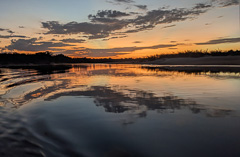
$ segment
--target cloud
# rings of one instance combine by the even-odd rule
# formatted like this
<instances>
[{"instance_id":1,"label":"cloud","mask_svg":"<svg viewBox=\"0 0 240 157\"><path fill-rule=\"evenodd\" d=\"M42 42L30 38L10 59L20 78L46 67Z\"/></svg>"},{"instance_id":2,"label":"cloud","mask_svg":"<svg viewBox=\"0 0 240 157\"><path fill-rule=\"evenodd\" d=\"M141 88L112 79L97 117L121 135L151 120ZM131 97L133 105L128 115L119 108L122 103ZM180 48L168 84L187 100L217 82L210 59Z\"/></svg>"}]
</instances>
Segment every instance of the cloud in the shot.
<instances>
[{"instance_id":1,"label":"cloud","mask_svg":"<svg viewBox=\"0 0 240 157\"><path fill-rule=\"evenodd\" d=\"M121 47L117 48L101 49L94 49L90 48L80 47L77 49L68 50L60 49L54 49L54 51L59 51L54 53L62 53L68 55L79 57L107 57L118 56L122 55L129 54L132 52L139 50L150 49L154 49L169 48L177 46L178 45L173 44L169 44L163 45L165 44L161 44L157 45L142 47Z\"/></svg>"},{"instance_id":2,"label":"cloud","mask_svg":"<svg viewBox=\"0 0 240 157\"><path fill-rule=\"evenodd\" d=\"M4 39L13 38L28 38L26 36L18 35L3 35L5 36L1 35L0 34L0 38L6 38Z\"/></svg>"},{"instance_id":3,"label":"cloud","mask_svg":"<svg viewBox=\"0 0 240 157\"><path fill-rule=\"evenodd\" d=\"M175 27L177 25L170 25L162 27L162 29L171 28L171 27Z\"/></svg>"},{"instance_id":4,"label":"cloud","mask_svg":"<svg viewBox=\"0 0 240 157\"><path fill-rule=\"evenodd\" d=\"M43 40L44 39L41 35L40 37L39 35L38 40Z\"/></svg>"},{"instance_id":5,"label":"cloud","mask_svg":"<svg viewBox=\"0 0 240 157\"><path fill-rule=\"evenodd\" d=\"M0 28L0 31L7 31L9 29L6 29Z\"/></svg>"},{"instance_id":6,"label":"cloud","mask_svg":"<svg viewBox=\"0 0 240 157\"><path fill-rule=\"evenodd\" d=\"M89 39L95 39L108 37L110 33L114 31L119 30L126 26L126 23L117 22L113 24L100 24L84 22L82 23L72 22L65 24L60 24L59 22L55 21L48 21L46 22L42 22L43 29L44 28L45 28L49 30L46 34L75 34L82 33L88 35L89 35Z\"/></svg>"},{"instance_id":7,"label":"cloud","mask_svg":"<svg viewBox=\"0 0 240 157\"><path fill-rule=\"evenodd\" d=\"M59 40L65 43L82 43L86 41L83 39L79 39L70 38L61 40Z\"/></svg>"},{"instance_id":8,"label":"cloud","mask_svg":"<svg viewBox=\"0 0 240 157\"><path fill-rule=\"evenodd\" d=\"M26 51L44 51L53 49L55 47L62 47L69 46L73 46L75 45L65 44L61 42L62 43L45 42L37 42L37 38L32 38L30 39L25 39L11 40L11 44L10 45L5 47L6 48L9 50L13 50Z\"/></svg>"},{"instance_id":9,"label":"cloud","mask_svg":"<svg viewBox=\"0 0 240 157\"><path fill-rule=\"evenodd\" d=\"M168 9L162 9L154 10L147 12L147 14L142 16L138 16L137 18L132 20L130 24L134 26L134 29L132 29L125 32L128 33L133 33L148 30L152 29L158 25L161 24L171 24L169 23L184 21L188 19L192 19L206 12L207 10L208 9L203 9L195 8L188 9L183 8L175 9L166 10Z\"/></svg>"},{"instance_id":10,"label":"cloud","mask_svg":"<svg viewBox=\"0 0 240 157\"><path fill-rule=\"evenodd\" d=\"M236 43L240 42L240 37L236 38L225 38L221 39L211 40L206 42L198 43L194 43L197 45L213 45L217 44L230 43Z\"/></svg>"},{"instance_id":11,"label":"cloud","mask_svg":"<svg viewBox=\"0 0 240 157\"><path fill-rule=\"evenodd\" d=\"M142 41L135 41L132 43L142 43Z\"/></svg>"},{"instance_id":12,"label":"cloud","mask_svg":"<svg viewBox=\"0 0 240 157\"><path fill-rule=\"evenodd\" d=\"M212 4L203 3L199 3L195 5L194 9L205 9L213 7Z\"/></svg>"},{"instance_id":13,"label":"cloud","mask_svg":"<svg viewBox=\"0 0 240 157\"><path fill-rule=\"evenodd\" d=\"M19 28L26 28L23 26L19 26Z\"/></svg>"},{"instance_id":14,"label":"cloud","mask_svg":"<svg viewBox=\"0 0 240 157\"><path fill-rule=\"evenodd\" d=\"M136 1L130 0L114 0L115 2L126 3L134 3Z\"/></svg>"},{"instance_id":15,"label":"cloud","mask_svg":"<svg viewBox=\"0 0 240 157\"><path fill-rule=\"evenodd\" d=\"M48 30L45 34L82 34L87 35L89 39L95 39L106 38L112 35L117 32L126 34L129 33L133 33L153 29L156 25L163 24L169 24L175 22L185 21L186 20L195 18L201 14L206 12L208 10L209 6L205 4L198 4L192 8L188 9L184 8L169 9L161 8L162 9L148 11L145 15L136 16L133 18L118 19L119 17L123 17L130 16L130 14L114 10L114 11L110 10L100 11L95 15L89 15L90 22L80 22L82 23L75 22L71 22L64 24L62 24L57 21L52 21L42 22L42 27Z\"/></svg>"},{"instance_id":16,"label":"cloud","mask_svg":"<svg viewBox=\"0 0 240 157\"><path fill-rule=\"evenodd\" d=\"M78 52L76 56L83 57L116 57L117 56L129 54L130 53L86 53Z\"/></svg>"},{"instance_id":17,"label":"cloud","mask_svg":"<svg viewBox=\"0 0 240 157\"><path fill-rule=\"evenodd\" d=\"M89 19L98 18L115 18L127 16L130 16L130 14L124 12L113 10L99 10L97 14L95 15L90 14L88 17Z\"/></svg>"},{"instance_id":18,"label":"cloud","mask_svg":"<svg viewBox=\"0 0 240 157\"><path fill-rule=\"evenodd\" d=\"M13 30L8 29L0 28L0 31L5 31L11 34L16 33L12 31Z\"/></svg>"},{"instance_id":19,"label":"cloud","mask_svg":"<svg viewBox=\"0 0 240 157\"><path fill-rule=\"evenodd\" d=\"M119 11L113 10L101 10L95 15L91 15L93 14L88 15L88 19L92 22L90 23L99 23L109 25L114 25L120 23L120 19L119 21L118 18L127 17L127 16L131 16L131 13L127 13Z\"/></svg>"},{"instance_id":20,"label":"cloud","mask_svg":"<svg viewBox=\"0 0 240 157\"><path fill-rule=\"evenodd\" d=\"M114 36L109 38L103 39L103 41L107 41L111 39L116 39L128 37L125 35L122 36Z\"/></svg>"},{"instance_id":21,"label":"cloud","mask_svg":"<svg viewBox=\"0 0 240 157\"><path fill-rule=\"evenodd\" d=\"M169 48L177 46L176 44L160 44L158 45L149 46L141 47L121 47L117 48L101 49L97 49L85 48L83 49L78 51L79 53L79 55L83 55L93 57L100 57L111 56L115 56L119 55L128 54L135 51L149 49L154 49Z\"/></svg>"},{"instance_id":22,"label":"cloud","mask_svg":"<svg viewBox=\"0 0 240 157\"><path fill-rule=\"evenodd\" d=\"M7 32L11 34L16 33L14 31L8 30Z\"/></svg>"},{"instance_id":23,"label":"cloud","mask_svg":"<svg viewBox=\"0 0 240 157\"><path fill-rule=\"evenodd\" d=\"M135 7L136 7L143 10L147 10L147 5L135 5Z\"/></svg>"},{"instance_id":24,"label":"cloud","mask_svg":"<svg viewBox=\"0 0 240 157\"><path fill-rule=\"evenodd\" d=\"M227 7L235 5L239 5L239 0L212 0L212 2L216 2L220 7Z\"/></svg>"}]
</instances>

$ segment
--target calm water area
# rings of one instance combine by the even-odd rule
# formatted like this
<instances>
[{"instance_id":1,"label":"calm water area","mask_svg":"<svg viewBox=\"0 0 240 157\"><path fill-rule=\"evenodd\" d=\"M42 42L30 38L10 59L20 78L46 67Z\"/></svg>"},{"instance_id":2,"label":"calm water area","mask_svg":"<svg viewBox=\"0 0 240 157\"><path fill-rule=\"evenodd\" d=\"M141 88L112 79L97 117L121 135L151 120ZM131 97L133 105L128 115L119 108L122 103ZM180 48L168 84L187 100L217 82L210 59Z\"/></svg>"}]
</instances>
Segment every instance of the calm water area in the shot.
<instances>
[{"instance_id":1,"label":"calm water area","mask_svg":"<svg viewBox=\"0 0 240 157\"><path fill-rule=\"evenodd\" d=\"M70 64L66 65L0 68L0 157L106 157L240 157L240 66L202 66L198 67L182 66L165 66L118 64Z\"/></svg>"}]
</instances>

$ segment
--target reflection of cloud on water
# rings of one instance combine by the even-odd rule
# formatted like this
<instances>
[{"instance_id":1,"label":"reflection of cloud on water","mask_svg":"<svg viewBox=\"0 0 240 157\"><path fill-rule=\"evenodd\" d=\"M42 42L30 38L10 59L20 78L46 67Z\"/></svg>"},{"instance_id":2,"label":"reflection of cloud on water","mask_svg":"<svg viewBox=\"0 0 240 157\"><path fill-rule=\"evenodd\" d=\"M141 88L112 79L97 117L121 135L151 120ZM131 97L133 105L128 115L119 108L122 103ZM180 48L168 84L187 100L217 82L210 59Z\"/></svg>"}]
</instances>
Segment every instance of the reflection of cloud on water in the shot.
<instances>
[{"instance_id":1,"label":"reflection of cloud on water","mask_svg":"<svg viewBox=\"0 0 240 157\"><path fill-rule=\"evenodd\" d=\"M138 117L147 117L147 111L155 111L162 114L167 113L173 113L177 110L189 109L193 113L197 114L198 113L205 112L207 116L214 117L224 116L228 115L233 111L228 109L214 108L210 108L206 106L198 104L194 101L189 99L183 99L179 97L169 94L161 97L157 96L153 93L145 91L139 90L129 90L127 94L122 91L128 90L121 87L114 86L116 87L92 86L94 87L85 88L85 90L77 91L68 91L57 93L45 99L45 101L52 101L59 98L63 96L83 96L90 97L94 98L94 103L100 107L104 107L105 112L118 113L125 113L129 115L134 115Z\"/></svg>"},{"instance_id":2,"label":"reflection of cloud on water","mask_svg":"<svg viewBox=\"0 0 240 157\"><path fill-rule=\"evenodd\" d=\"M73 65L73 69L69 69L66 66L51 68L45 72L33 70L28 71L26 70L17 70L9 71L10 75L9 76L5 75L2 79L10 78L2 83L5 87L1 95L0 103L3 107L8 103L14 104L17 109L20 106L28 103L36 99L44 99L47 101L52 101L63 96L84 96L94 98L94 102L96 106L103 107L106 112L117 113L123 113L135 118L146 117L149 111L154 111L158 113L174 113L178 110L188 109L194 113L203 113L207 116L212 117L220 117L230 115L232 110L221 108L215 108L210 105L203 105L199 104L193 100L180 98L178 95L166 94L162 96L158 96L155 94L165 94L163 93L156 93L142 89L133 89L130 87L118 86L114 86L107 82L102 82L101 79L106 77L125 78L129 77L136 78L144 76L161 77L168 77L191 74L195 75L202 74L202 72L188 70L164 69L157 67L142 67L138 65L98 65L90 64L88 65ZM94 80L99 79L100 81L90 84L88 81L91 76L91 81ZM21 93L15 96L11 93L16 90L17 91L21 91ZM226 75L227 78L233 75Z\"/></svg>"}]
</instances>

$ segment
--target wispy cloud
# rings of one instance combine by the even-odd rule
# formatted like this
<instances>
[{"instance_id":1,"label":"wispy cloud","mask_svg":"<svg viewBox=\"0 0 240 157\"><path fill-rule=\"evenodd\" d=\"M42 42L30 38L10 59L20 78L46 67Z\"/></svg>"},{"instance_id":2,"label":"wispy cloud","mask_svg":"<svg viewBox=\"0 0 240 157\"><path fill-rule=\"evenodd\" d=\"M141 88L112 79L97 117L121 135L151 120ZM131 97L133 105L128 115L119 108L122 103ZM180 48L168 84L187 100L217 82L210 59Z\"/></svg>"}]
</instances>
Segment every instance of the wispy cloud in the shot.
<instances>
[{"instance_id":1,"label":"wispy cloud","mask_svg":"<svg viewBox=\"0 0 240 157\"><path fill-rule=\"evenodd\" d=\"M161 44L157 45L141 47L135 47L137 46L131 47L123 47L115 48L103 49L99 49L85 48L78 51L79 55L83 55L92 57L107 56L116 56L121 55L140 50L150 49L154 49L169 48L177 46L176 44Z\"/></svg>"},{"instance_id":2,"label":"wispy cloud","mask_svg":"<svg viewBox=\"0 0 240 157\"><path fill-rule=\"evenodd\" d=\"M4 39L15 38L27 38L27 36L19 35L0 35L0 38L6 38Z\"/></svg>"},{"instance_id":3,"label":"wispy cloud","mask_svg":"<svg viewBox=\"0 0 240 157\"><path fill-rule=\"evenodd\" d=\"M162 27L162 29L171 28L171 27L175 27L177 25L170 25Z\"/></svg>"},{"instance_id":4,"label":"wispy cloud","mask_svg":"<svg viewBox=\"0 0 240 157\"><path fill-rule=\"evenodd\" d=\"M217 44L232 43L236 43L240 42L240 37L236 38L225 38L221 39L211 40L206 42L198 43L194 43L197 45L213 45Z\"/></svg>"},{"instance_id":5,"label":"wispy cloud","mask_svg":"<svg viewBox=\"0 0 240 157\"><path fill-rule=\"evenodd\" d=\"M136 7L143 10L147 10L147 5L135 5L135 7Z\"/></svg>"},{"instance_id":6,"label":"wispy cloud","mask_svg":"<svg viewBox=\"0 0 240 157\"><path fill-rule=\"evenodd\" d=\"M82 43L86 41L83 39L79 39L70 38L61 40L59 40L65 43Z\"/></svg>"},{"instance_id":7,"label":"wispy cloud","mask_svg":"<svg viewBox=\"0 0 240 157\"><path fill-rule=\"evenodd\" d=\"M115 2L126 3L134 3L136 1L130 0L114 0Z\"/></svg>"},{"instance_id":8,"label":"wispy cloud","mask_svg":"<svg viewBox=\"0 0 240 157\"><path fill-rule=\"evenodd\" d=\"M235 5L239 5L239 0L213 0L211 1L216 3L221 7L226 7Z\"/></svg>"},{"instance_id":9,"label":"wispy cloud","mask_svg":"<svg viewBox=\"0 0 240 157\"><path fill-rule=\"evenodd\" d=\"M142 43L142 41L135 41L132 43Z\"/></svg>"}]
</instances>

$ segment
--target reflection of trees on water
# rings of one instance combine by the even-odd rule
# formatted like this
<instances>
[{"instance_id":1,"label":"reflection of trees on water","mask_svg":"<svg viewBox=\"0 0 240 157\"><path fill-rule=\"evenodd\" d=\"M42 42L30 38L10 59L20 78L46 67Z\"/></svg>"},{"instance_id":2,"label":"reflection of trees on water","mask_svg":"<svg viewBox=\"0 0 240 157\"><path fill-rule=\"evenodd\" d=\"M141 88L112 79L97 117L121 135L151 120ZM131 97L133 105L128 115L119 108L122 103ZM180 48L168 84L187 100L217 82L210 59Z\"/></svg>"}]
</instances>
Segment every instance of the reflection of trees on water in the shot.
<instances>
[{"instance_id":1,"label":"reflection of trees on water","mask_svg":"<svg viewBox=\"0 0 240 157\"><path fill-rule=\"evenodd\" d=\"M142 66L141 68L149 71L160 72L165 72L167 71L183 73L188 74L193 74L197 75L201 74L210 73L214 74L221 73L233 73L240 74L240 67L223 67L205 66L164 66L160 67L148 66Z\"/></svg>"}]
</instances>

